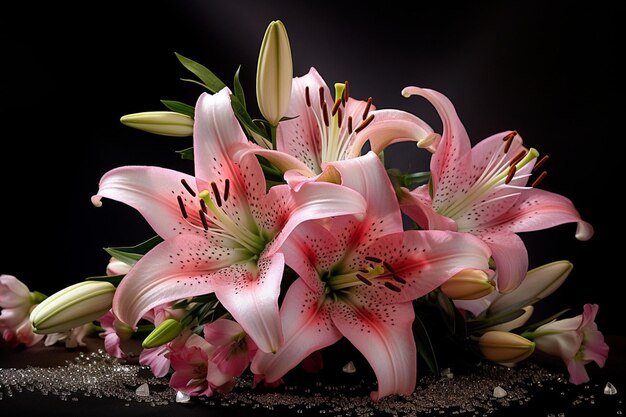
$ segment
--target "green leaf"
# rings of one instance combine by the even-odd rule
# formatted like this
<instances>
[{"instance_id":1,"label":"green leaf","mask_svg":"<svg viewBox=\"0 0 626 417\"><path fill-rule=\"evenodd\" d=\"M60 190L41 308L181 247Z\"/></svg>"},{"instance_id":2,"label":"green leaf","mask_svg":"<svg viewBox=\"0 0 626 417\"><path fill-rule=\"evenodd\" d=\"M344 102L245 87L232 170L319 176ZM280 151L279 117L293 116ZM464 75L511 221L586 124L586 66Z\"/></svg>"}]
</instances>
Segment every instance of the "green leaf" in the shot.
<instances>
[{"instance_id":1,"label":"green leaf","mask_svg":"<svg viewBox=\"0 0 626 417\"><path fill-rule=\"evenodd\" d=\"M181 78L180 80L182 81L191 83L196 84L210 91L212 90L208 87L208 86L203 83L196 80L190 79Z\"/></svg>"},{"instance_id":2,"label":"green leaf","mask_svg":"<svg viewBox=\"0 0 626 417\"><path fill-rule=\"evenodd\" d=\"M195 75L196 75L201 82L212 92L215 93L227 86L214 74L209 69L202 65L196 62L177 53L175 53L176 57L178 58L182 65Z\"/></svg>"},{"instance_id":3,"label":"green leaf","mask_svg":"<svg viewBox=\"0 0 626 417\"><path fill-rule=\"evenodd\" d=\"M413 326L417 348L418 352L429 368L432 373L436 376L440 375L437 361L434 348L426 328L424 324L418 315L416 315Z\"/></svg>"},{"instance_id":4,"label":"green leaf","mask_svg":"<svg viewBox=\"0 0 626 417\"><path fill-rule=\"evenodd\" d=\"M248 132L253 132L269 140L269 138L266 132L258 127L247 112L245 108L236 96L232 95L231 98L231 106L237 118Z\"/></svg>"},{"instance_id":5,"label":"green leaf","mask_svg":"<svg viewBox=\"0 0 626 417\"><path fill-rule=\"evenodd\" d=\"M413 189L420 185L424 184L430 181L431 173L427 171L425 172L419 172L405 175L403 179L404 186L410 189Z\"/></svg>"},{"instance_id":6,"label":"green leaf","mask_svg":"<svg viewBox=\"0 0 626 417\"><path fill-rule=\"evenodd\" d=\"M117 287L125 275L123 273L122 275L102 276L94 276L86 278L85 277L86 282L87 280L94 281L101 281L108 282Z\"/></svg>"},{"instance_id":7,"label":"green leaf","mask_svg":"<svg viewBox=\"0 0 626 417\"><path fill-rule=\"evenodd\" d=\"M242 105L244 110L246 109L245 94L240 82L239 74L240 74L241 65L240 65L237 70L235 74L233 83L234 87L234 94L240 102Z\"/></svg>"},{"instance_id":8,"label":"green leaf","mask_svg":"<svg viewBox=\"0 0 626 417\"><path fill-rule=\"evenodd\" d=\"M194 160L194 156L193 147L185 148L185 149L174 151L179 154L183 160Z\"/></svg>"},{"instance_id":9,"label":"green leaf","mask_svg":"<svg viewBox=\"0 0 626 417\"><path fill-rule=\"evenodd\" d=\"M193 118L195 114L195 108L192 106L178 101L168 100L160 100L163 105L170 110Z\"/></svg>"},{"instance_id":10,"label":"green leaf","mask_svg":"<svg viewBox=\"0 0 626 417\"><path fill-rule=\"evenodd\" d=\"M524 310L519 309L511 311L508 311L501 314L495 315L482 320L478 320L468 321L467 324L473 333L474 332L480 331L488 328L494 326L514 320L524 314Z\"/></svg>"},{"instance_id":11,"label":"green leaf","mask_svg":"<svg viewBox=\"0 0 626 417\"><path fill-rule=\"evenodd\" d=\"M163 241L162 237L156 236L148 240L137 245L128 247L109 247L103 249L111 256L131 266L134 266L138 260L150 250Z\"/></svg>"}]
</instances>

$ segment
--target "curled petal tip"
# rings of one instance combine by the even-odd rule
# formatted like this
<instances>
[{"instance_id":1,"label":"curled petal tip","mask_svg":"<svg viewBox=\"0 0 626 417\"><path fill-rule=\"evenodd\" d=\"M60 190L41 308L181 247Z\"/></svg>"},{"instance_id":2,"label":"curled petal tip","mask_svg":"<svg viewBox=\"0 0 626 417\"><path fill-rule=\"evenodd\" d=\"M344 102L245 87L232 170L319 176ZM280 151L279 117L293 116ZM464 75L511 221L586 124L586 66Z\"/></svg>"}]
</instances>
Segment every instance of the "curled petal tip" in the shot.
<instances>
[{"instance_id":1,"label":"curled petal tip","mask_svg":"<svg viewBox=\"0 0 626 417\"><path fill-rule=\"evenodd\" d=\"M95 195L91 197L91 202L94 206L99 208L100 207L102 206L102 200L101 202L102 197L99 195Z\"/></svg>"},{"instance_id":2,"label":"curled petal tip","mask_svg":"<svg viewBox=\"0 0 626 417\"><path fill-rule=\"evenodd\" d=\"M583 241L589 240L593 235L594 234L594 230L592 226L588 223L583 221L581 221L577 223L577 229L575 235L576 239Z\"/></svg>"},{"instance_id":3,"label":"curled petal tip","mask_svg":"<svg viewBox=\"0 0 626 417\"><path fill-rule=\"evenodd\" d=\"M406 87L401 91L401 95L406 98L408 98L414 94L410 91L416 87Z\"/></svg>"}]
</instances>

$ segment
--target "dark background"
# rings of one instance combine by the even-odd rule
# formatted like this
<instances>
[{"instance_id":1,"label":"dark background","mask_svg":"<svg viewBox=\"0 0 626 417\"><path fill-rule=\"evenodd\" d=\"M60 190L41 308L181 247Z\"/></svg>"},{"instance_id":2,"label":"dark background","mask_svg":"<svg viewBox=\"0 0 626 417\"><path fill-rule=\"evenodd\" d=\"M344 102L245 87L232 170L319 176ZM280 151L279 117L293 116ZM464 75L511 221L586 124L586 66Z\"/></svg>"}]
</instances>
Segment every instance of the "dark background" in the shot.
<instances>
[{"instance_id":1,"label":"dark background","mask_svg":"<svg viewBox=\"0 0 626 417\"><path fill-rule=\"evenodd\" d=\"M0 272L16 275L32 288L49 294L87 276L103 274L108 258L101 247L134 244L153 235L149 227L134 210L109 200L98 210L91 205L89 197L96 192L99 178L109 169L126 164L160 165L191 172L192 166L171 151L189 146L190 139L158 137L124 127L117 120L125 113L161 109L159 98L176 99L193 104L201 90L178 79L189 76L173 56L174 50L205 64L229 84L239 63L249 106L254 106L256 58L265 27L272 19L282 19L288 28L294 57L294 74L303 75L314 65L329 84L349 79L352 97L373 97L378 108L392 107L414 112L440 130L440 123L432 108L419 98L407 100L399 96L403 86L416 85L440 90L452 100L474 142L501 130L517 129L528 144L552 156L543 188L570 196L585 219L593 224L597 233L590 242L575 241L573 224L524 235L530 254L531 268L558 259L571 259L576 267L563 287L539 308L543 315L571 306L578 315L586 302L600 303L599 326L607 334L624 334L620 290L624 277L620 230L623 214L618 200L623 131L615 105L618 46L617 12L597 1L579 8L570 2L507 4L480 1L458 7L442 2L412 2L408 9L385 1L370 8L363 2L307 2L297 7L286 1L207 2L199 1L127 1L89 2L89 8L49 5L2 6L0 17L0 132L1 237ZM427 169L428 154L403 145L386 153L392 164L416 171Z\"/></svg>"}]
</instances>

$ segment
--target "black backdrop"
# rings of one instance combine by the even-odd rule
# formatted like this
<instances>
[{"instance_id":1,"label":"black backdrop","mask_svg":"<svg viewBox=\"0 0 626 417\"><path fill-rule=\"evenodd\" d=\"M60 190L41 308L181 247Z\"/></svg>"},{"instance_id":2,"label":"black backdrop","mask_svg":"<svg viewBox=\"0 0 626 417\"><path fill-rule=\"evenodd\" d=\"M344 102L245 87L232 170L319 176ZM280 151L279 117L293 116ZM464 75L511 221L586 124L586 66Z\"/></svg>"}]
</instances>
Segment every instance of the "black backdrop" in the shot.
<instances>
[{"instance_id":1,"label":"black backdrop","mask_svg":"<svg viewBox=\"0 0 626 417\"><path fill-rule=\"evenodd\" d=\"M623 275L620 232L622 218L618 169L623 159L620 142L623 136L614 102L617 97L617 12L598 2L580 8L569 2L506 4L499 2L473 2L464 6L416 1L408 8L385 2L369 7L363 2L307 2L295 7L288 1L193 1L125 1L89 2L90 6L46 5L2 6L0 32L0 119L1 240L0 272L17 275L34 289L50 293L87 276L102 274L108 259L101 246L133 244L151 236L150 229L134 210L108 200L99 210L89 203L103 172L124 164L162 165L191 172L191 164L180 160L171 150L187 147L190 140L154 136L126 128L117 121L125 113L160 109L159 98L176 99L193 103L200 90L177 79L187 75L173 55L174 50L202 62L228 81L240 63L249 104L254 104L254 79L258 49L267 22L279 18L286 23L292 44L295 74L303 74L314 65L329 83L349 79L353 97L373 96L378 107L396 107L417 113L440 131L440 124L433 110L419 99L404 100L398 92L407 84L435 88L451 97L474 142L500 130L517 129L528 144L552 156L543 187L569 196L597 232L590 242L575 241L573 224L525 235L532 266L559 259L572 259L576 268L564 287L539 309L546 314L568 306L578 315L584 302L600 302L599 326L608 334L624 334L620 290ZM387 154L393 163L414 170L426 169L427 155L409 146L399 146Z\"/></svg>"}]
</instances>

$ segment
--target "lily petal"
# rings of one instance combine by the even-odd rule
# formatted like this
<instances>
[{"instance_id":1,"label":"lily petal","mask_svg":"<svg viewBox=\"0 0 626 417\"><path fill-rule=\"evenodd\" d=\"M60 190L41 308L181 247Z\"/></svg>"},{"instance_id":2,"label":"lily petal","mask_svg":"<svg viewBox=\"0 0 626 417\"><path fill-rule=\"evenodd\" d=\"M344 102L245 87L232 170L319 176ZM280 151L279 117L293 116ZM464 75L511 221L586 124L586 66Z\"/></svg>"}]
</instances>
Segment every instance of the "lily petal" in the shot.
<instances>
[{"instance_id":1,"label":"lily petal","mask_svg":"<svg viewBox=\"0 0 626 417\"><path fill-rule=\"evenodd\" d=\"M411 302L376 307L372 308L370 300L362 299L356 294L352 293L346 303L332 303L331 308L331 314L333 322L341 332L365 357L374 370L378 381L378 391L371 392L371 399L376 400L391 394L411 394L415 388L417 368L417 354L411 326L414 318L414 312Z\"/></svg>"},{"instance_id":2,"label":"lily petal","mask_svg":"<svg viewBox=\"0 0 626 417\"><path fill-rule=\"evenodd\" d=\"M399 199L402 212L404 213L421 227L428 230L444 230L457 231L457 226L454 220L438 213L432 208L432 202L428 193L428 184L409 192L406 188L401 188L401 195Z\"/></svg>"},{"instance_id":3,"label":"lily petal","mask_svg":"<svg viewBox=\"0 0 626 417\"><path fill-rule=\"evenodd\" d=\"M217 239L207 235L203 237L193 235L183 234L164 241L142 257L122 281L116 291L113 300L113 312L123 322L133 327L146 312L159 305L172 301L213 292L213 283L209 276L211 272L243 260L249 253L227 242L225 238Z\"/></svg>"},{"instance_id":4,"label":"lily petal","mask_svg":"<svg viewBox=\"0 0 626 417\"><path fill-rule=\"evenodd\" d=\"M391 291L383 286L377 287L378 297L385 299L389 302L407 302L418 298L430 292L454 275L465 269L479 269L489 273L488 264L490 253L489 248L479 239L469 234L443 231L408 231L389 235L379 239L363 251L363 255L373 255L386 261L397 276L404 280L406 284L398 282L393 283L402 290L398 292ZM351 270L358 270L368 263L362 258L362 265L354 265ZM394 282L391 276L388 281ZM374 291L374 286L369 288Z\"/></svg>"},{"instance_id":5,"label":"lily petal","mask_svg":"<svg viewBox=\"0 0 626 417\"><path fill-rule=\"evenodd\" d=\"M502 234L481 236L492 251L492 256L495 261L497 270L497 287L499 292L506 293L511 291L518 287L526 275L528 268L528 254L524 244L520 237L512 233L500 233Z\"/></svg>"},{"instance_id":6,"label":"lily petal","mask_svg":"<svg viewBox=\"0 0 626 417\"><path fill-rule=\"evenodd\" d=\"M261 256L257 265L252 262L240 263L221 270L214 275L214 291L219 300L257 345L259 349L265 352L276 352L282 343L283 339L279 318L278 301L280 290L280 284L284 267L284 256L280 252L268 257Z\"/></svg>"},{"instance_id":7,"label":"lily petal","mask_svg":"<svg viewBox=\"0 0 626 417\"><path fill-rule=\"evenodd\" d=\"M277 130L277 150L296 157L313 173L321 172L321 147L320 130L316 119L313 113L308 110L305 91L308 86L311 107L320 108L319 89L324 88L324 96L327 103L333 103L328 86L316 70L312 67L308 74L302 77L295 77L292 84L291 97L286 115L295 118L281 122Z\"/></svg>"},{"instance_id":8,"label":"lily petal","mask_svg":"<svg viewBox=\"0 0 626 417\"><path fill-rule=\"evenodd\" d=\"M443 128L441 140L431 160L431 179L435 193L433 197L433 207L438 211L455 201L462 195L469 185L471 179L469 167L471 162L470 141L466 131L449 99L437 91L415 87L406 87L402 92L403 96L419 95L427 99L434 107L442 120Z\"/></svg>"},{"instance_id":9,"label":"lily petal","mask_svg":"<svg viewBox=\"0 0 626 417\"><path fill-rule=\"evenodd\" d=\"M156 232L164 239L178 235L180 231L194 233L203 229L198 211L200 207L196 198L193 197L183 184L183 180L193 192L197 194L195 177L176 171L157 167L143 166L126 166L109 171L101 178L98 194L92 197L92 202L97 206L101 205L100 198L105 197L127 204L140 212ZM185 208L185 213L189 216L185 219L181 211L180 202Z\"/></svg>"},{"instance_id":10,"label":"lily petal","mask_svg":"<svg viewBox=\"0 0 626 417\"><path fill-rule=\"evenodd\" d=\"M327 304L322 303L323 293L321 289L313 290L301 279L297 279L288 290L281 308L281 317L285 341L279 350L274 354L260 352L254 357L251 367L252 372L258 375L262 375L266 381L270 383L278 380L285 374L313 352L334 343L340 339L341 335L331 321Z\"/></svg>"},{"instance_id":11,"label":"lily petal","mask_svg":"<svg viewBox=\"0 0 626 417\"><path fill-rule=\"evenodd\" d=\"M417 142L424 139L428 136L433 133L432 128L421 119L409 113L400 110L390 109L385 109L381 110L374 110L368 114L374 115L374 119L367 127L357 134L353 141L352 146L347 149L345 158L354 158L360 155L364 143L369 140L371 150L376 154L378 154L391 144L406 141L413 141Z\"/></svg>"},{"instance_id":12,"label":"lily petal","mask_svg":"<svg viewBox=\"0 0 626 417\"><path fill-rule=\"evenodd\" d=\"M582 220L580 215L570 200L563 196L540 189L533 188L522 192L515 205L508 211L475 231L479 233L489 233L510 232L514 233L540 230L566 223L577 222L576 238L580 240L589 240L593 234L593 227L588 223Z\"/></svg>"}]
</instances>

